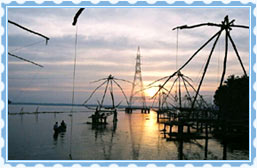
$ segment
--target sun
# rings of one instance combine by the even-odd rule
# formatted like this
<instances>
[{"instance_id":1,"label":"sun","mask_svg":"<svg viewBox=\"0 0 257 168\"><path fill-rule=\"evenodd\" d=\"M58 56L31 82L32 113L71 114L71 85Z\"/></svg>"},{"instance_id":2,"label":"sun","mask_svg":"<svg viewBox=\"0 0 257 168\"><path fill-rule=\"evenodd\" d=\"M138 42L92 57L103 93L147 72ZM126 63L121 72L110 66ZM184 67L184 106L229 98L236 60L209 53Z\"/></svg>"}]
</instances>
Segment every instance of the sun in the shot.
<instances>
[{"instance_id":1,"label":"sun","mask_svg":"<svg viewBox=\"0 0 257 168\"><path fill-rule=\"evenodd\" d=\"M151 97L153 97L156 93L158 90L158 88L150 88L148 89L147 89L144 91L146 96Z\"/></svg>"}]
</instances>

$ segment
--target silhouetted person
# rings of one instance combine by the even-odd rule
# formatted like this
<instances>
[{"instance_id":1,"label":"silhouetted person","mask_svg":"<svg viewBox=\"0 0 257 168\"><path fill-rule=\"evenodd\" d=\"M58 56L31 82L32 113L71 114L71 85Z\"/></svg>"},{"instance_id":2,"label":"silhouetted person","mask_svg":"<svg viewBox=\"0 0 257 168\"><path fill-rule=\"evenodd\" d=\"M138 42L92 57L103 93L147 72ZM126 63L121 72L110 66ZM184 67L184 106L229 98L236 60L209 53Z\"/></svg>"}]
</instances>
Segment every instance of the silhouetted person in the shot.
<instances>
[{"instance_id":1,"label":"silhouetted person","mask_svg":"<svg viewBox=\"0 0 257 168\"><path fill-rule=\"evenodd\" d=\"M55 132L56 131L58 130L58 122L56 122L53 128Z\"/></svg>"},{"instance_id":2,"label":"silhouetted person","mask_svg":"<svg viewBox=\"0 0 257 168\"><path fill-rule=\"evenodd\" d=\"M61 125L61 126L66 128L66 124L65 124L64 120L62 120Z\"/></svg>"}]
</instances>

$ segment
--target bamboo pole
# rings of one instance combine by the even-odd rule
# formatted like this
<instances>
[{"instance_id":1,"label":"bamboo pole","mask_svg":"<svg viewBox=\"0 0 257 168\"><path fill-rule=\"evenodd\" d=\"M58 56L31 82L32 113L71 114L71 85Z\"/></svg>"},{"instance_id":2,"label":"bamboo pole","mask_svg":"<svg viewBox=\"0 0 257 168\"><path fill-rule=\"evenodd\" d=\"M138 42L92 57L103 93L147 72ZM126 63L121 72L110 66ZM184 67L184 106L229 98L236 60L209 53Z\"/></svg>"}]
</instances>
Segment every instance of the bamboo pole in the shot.
<instances>
[{"instance_id":1,"label":"bamboo pole","mask_svg":"<svg viewBox=\"0 0 257 168\"><path fill-rule=\"evenodd\" d=\"M228 49L228 30L226 30L225 39L225 54L223 66L223 70L220 82L220 87L221 87L225 76L226 70L227 57Z\"/></svg>"},{"instance_id":2,"label":"bamboo pole","mask_svg":"<svg viewBox=\"0 0 257 168\"><path fill-rule=\"evenodd\" d=\"M97 90L107 82L108 81L105 81L97 87L91 94L89 97L83 104L86 104L91 98Z\"/></svg>"},{"instance_id":3,"label":"bamboo pole","mask_svg":"<svg viewBox=\"0 0 257 168\"><path fill-rule=\"evenodd\" d=\"M241 59L239 55L238 51L234 42L232 39L232 37L231 37L229 32L228 31L227 35L233 47L238 59L243 70L245 76L246 75L247 77L247 74Z\"/></svg>"},{"instance_id":4,"label":"bamboo pole","mask_svg":"<svg viewBox=\"0 0 257 168\"><path fill-rule=\"evenodd\" d=\"M129 103L126 95L122 88L119 84L119 83L114 80L113 81L119 88L122 92L122 93L125 98L128 105L129 105Z\"/></svg>"},{"instance_id":5,"label":"bamboo pole","mask_svg":"<svg viewBox=\"0 0 257 168\"><path fill-rule=\"evenodd\" d=\"M109 84L109 80L108 78L107 83L103 96L101 101L100 108L101 110L101 108L103 105L103 104L107 90Z\"/></svg>"},{"instance_id":6,"label":"bamboo pole","mask_svg":"<svg viewBox=\"0 0 257 168\"><path fill-rule=\"evenodd\" d=\"M181 66L178 70L168 77L168 78L164 83L162 86L165 86L168 81L180 71L195 57L197 53L198 53L211 41L223 31L221 30L219 31L215 34L200 47L188 60L188 61ZM157 96L155 95L160 91L158 90L156 94L153 96Z\"/></svg>"},{"instance_id":7,"label":"bamboo pole","mask_svg":"<svg viewBox=\"0 0 257 168\"><path fill-rule=\"evenodd\" d=\"M111 87L110 85L110 93L112 101L112 106L114 110L115 106L115 105L113 91L113 84L111 79L110 83Z\"/></svg>"},{"instance_id":8,"label":"bamboo pole","mask_svg":"<svg viewBox=\"0 0 257 168\"><path fill-rule=\"evenodd\" d=\"M218 33L217 37L214 43L210 53L207 61L205 66L203 74L198 87L196 94L193 101L191 109L192 108L193 110L195 102L197 98L199 92L204 78L207 71L208 66L213 52L215 48L217 42L222 32L222 31L221 29Z\"/></svg>"},{"instance_id":9,"label":"bamboo pole","mask_svg":"<svg viewBox=\"0 0 257 168\"><path fill-rule=\"evenodd\" d=\"M9 51L8 54L9 55L13 57L17 58L26 62L28 62L40 67L43 68L43 66L34 62L29 60L13 54L12 55Z\"/></svg>"},{"instance_id":10,"label":"bamboo pole","mask_svg":"<svg viewBox=\"0 0 257 168\"><path fill-rule=\"evenodd\" d=\"M49 42L47 41L51 39L50 38L42 34L29 29L14 22L10 20L8 20L8 23L12 24L20 28L29 32L37 35L46 39L46 44Z\"/></svg>"}]
</instances>

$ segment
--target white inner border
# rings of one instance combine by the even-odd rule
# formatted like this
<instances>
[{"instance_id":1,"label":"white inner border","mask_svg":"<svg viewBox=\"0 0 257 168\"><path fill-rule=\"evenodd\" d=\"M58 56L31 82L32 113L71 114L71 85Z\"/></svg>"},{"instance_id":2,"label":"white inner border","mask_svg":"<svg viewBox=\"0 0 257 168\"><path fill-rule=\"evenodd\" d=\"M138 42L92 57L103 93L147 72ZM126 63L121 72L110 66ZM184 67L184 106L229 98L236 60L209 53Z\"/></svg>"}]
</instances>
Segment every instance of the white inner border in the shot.
<instances>
[{"instance_id":1,"label":"white inner border","mask_svg":"<svg viewBox=\"0 0 257 168\"><path fill-rule=\"evenodd\" d=\"M252 110L251 97L252 86L251 81L251 69L252 71L251 62L251 50L252 46L251 41L252 30L251 21L251 6L172 6L166 5L168 6L6 6L5 11L6 9L6 23L5 27L6 31L6 85L6 99L7 101L8 99L8 31L7 27L8 23L8 8L78 8L82 7L93 8L249 8L249 79L250 77L249 84L249 138L249 160L186 160L132 160L8 160L8 105L6 100L6 140L5 138L6 144L6 162L52 162L50 163L57 162L64 162L62 163L69 162L67 163L76 162L83 162L87 163L96 162L94 163L101 162L169 162L174 164L176 162L207 162L211 163L220 162L237 162L246 163L251 162L252 158L251 157L251 148L252 144L251 129L252 124L251 121L251 108Z\"/></svg>"}]
</instances>

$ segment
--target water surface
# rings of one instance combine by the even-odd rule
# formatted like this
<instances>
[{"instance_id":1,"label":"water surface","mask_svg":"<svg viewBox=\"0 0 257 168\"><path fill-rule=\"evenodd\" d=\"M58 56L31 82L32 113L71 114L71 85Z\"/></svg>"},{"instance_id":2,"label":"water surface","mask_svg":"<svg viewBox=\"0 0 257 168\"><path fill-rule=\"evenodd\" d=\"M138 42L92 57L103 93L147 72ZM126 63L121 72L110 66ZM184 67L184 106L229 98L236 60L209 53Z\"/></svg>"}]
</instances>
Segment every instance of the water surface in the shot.
<instances>
[{"instance_id":1,"label":"water surface","mask_svg":"<svg viewBox=\"0 0 257 168\"><path fill-rule=\"evenodd\" d=\"M123 111L118 111L118 121L115 125L112 121L112 115L108 119L108 124L106 128L98 129L92 128L91 124L86 123L91 121L89 117L93 112L82 107L75 107L71 117L70 114L71 107L57 106L41 106L38 111L41 112L45 111L50 112L60 111L65 113L46 113L32 114L14 115L11 113L18 113L23 107L23 112L34 112L37 107L33 106L10 105L8 119L8 160L67 160L71 159L69 156L70 152L73 160L78 160L178 160L179 156L178 147L180 143L172 141L166 141L162 133L163 125L158 123L156 119L156 113L152 111L148 114L142 114L138 111L133 112L133 114L127 114ZM183 149L184 159L197 160L204 160L204 148L205 140L195 140L190 142L184 142ZM208 144L208 159L213 160L222 159L223 153L223 147L221 143L214 139L209 139ZM234 159L239 160L248 160L248 151L244 150L229 149L227 158L230 160ZM53 126L55 122L61 122L63 119L67 124L67 131L54 137ZM72 121L72 137L71 134L71 119Z\"/></svg>"}]
</instances>

